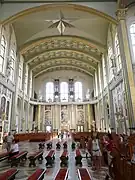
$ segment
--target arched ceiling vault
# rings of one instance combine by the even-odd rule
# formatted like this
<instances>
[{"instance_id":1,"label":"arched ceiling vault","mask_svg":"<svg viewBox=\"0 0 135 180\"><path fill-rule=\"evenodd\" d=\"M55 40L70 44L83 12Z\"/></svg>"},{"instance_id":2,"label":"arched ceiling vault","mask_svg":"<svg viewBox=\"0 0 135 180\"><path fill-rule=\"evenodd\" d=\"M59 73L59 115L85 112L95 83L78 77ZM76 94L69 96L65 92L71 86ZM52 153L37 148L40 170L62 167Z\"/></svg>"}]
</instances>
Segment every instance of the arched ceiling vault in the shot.
<instances>
[{"instance_id":1,"label":"arched ceiling vault","mask_svg":"<svg viewBox=\"0 0 135 180\"><path fill-rule=\"evenodd\" d=\"M56 66L45 68L47 69L43 69L39 72L32 75L36 78L42 75L43 74L50 72L64 70L71 70L83 73L90 76L93 76L93 74L92 74L88 71L82 68L75 65L59 65L61 66L54 65Z\"/></svg>"},{"instance_id":2,"label":"arched ceiling vault","mask_svg":"<svg viewBox=\"0 0 135 180\"><path fill-rule=\"evenodd\" d=\"M42 74L41 72L49 72L45 70L47 69L51 69L51 67L61 67L66 70L66 67L72 67L76 66L76 70L77 69L90 75L93 75L96 69L99 62L101 61L102 51L95 46L91 45L91 43L87 40L81 40L83 39L78 37L62 36L55 36L57 37L52 37L44 39L44 41L40 42L35 42L27 47L24 48L20 51L23 56L25 61L33 72L33 74L36 78L37 74L38 76ZM52 68L53 70L56 68Z\"/></svg>"},{"instance_id":3,"label":"arched ceiling vault","mask_svg":"<svg viewBox=\"0 0 135 180\"><path fill-rule=\"evenodd\" d=\"M51 5L47 5L42 7L29 10L25 11L24 15L20 13L17 17L12 17L9 21L14 27L17 40L18 47L20 51L24 58L24 61L29 65L33 72L33 75L36 77L44 73L61 68L66 70L70 68L80 71L93 76L98 64L101 61L102 55L106 50L106 43L108 28L110 23L116 24L117 23L114 19L103 13L91 8L78 5L69 4L63 5L58 3L55 7ZM59 28L60 23L64 23ZM61 28L64 26L64 29Z\"/></svg>"}]
</instances>

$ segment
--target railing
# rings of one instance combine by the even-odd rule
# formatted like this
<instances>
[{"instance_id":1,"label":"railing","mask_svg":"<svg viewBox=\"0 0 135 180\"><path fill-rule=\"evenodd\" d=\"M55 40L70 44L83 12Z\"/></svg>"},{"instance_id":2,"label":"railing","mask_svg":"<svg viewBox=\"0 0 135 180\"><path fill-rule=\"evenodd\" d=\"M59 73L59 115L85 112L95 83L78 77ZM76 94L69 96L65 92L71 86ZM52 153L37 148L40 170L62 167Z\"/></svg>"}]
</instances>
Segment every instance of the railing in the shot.
<instances>
[{"instance_id":1,"label":"railing","mask_svg":"<svg viewBox=\"0 0 135 180\"><path fill-rule=\"evenodd\" d=\"M30 100L30 104L36 105L40 105L38 104L43 105L53 105L58 104L59 105L64 104L62 105L66 104L70 104L68 105L73 104L94 104L98 103L98 99L97 98L89 99L91 100L77 101L73 101L69 102L71 101L67 102L49 102L42 100L31 98Z\"/></svg>"}]
</instances>

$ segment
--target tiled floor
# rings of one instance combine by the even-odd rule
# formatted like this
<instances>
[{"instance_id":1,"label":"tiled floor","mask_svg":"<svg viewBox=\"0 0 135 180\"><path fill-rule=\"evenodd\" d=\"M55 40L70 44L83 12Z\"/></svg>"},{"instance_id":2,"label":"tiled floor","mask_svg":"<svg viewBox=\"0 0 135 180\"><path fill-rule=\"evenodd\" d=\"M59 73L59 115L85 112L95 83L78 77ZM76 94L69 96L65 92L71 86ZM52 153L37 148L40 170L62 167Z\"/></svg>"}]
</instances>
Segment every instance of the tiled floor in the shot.
<instances>
[{"instance_id":1,"label":"tiled floor","mask_svg":"<svg viewBox=\"0 0 135 180\"><path fill-rule=\"evenodd\" d=\"M43 164L39 164L37 160L36 164L37 162L37 167L32 168L34 167L29 168L31 167L28 166L29 162L27 159L26 163L21 165L16 168L21 171L16 175L16 180L25 180L34 172L36 168L39 167L46 169L46 162L45 157L42 163ZM68 139L68 145L69 159L69 163L68 167L69 171L68 180L78 180L77 173L77 168L75 165L75 151L74 153L71 149L71 144L72 140L70 139ZM60 151L55 150L55 163L53 168L48 168L44 178L46 180L53 180L56 175L56 174L60 167L60 160L59 158L62 152L63 152L63 148L62 147ZM91 167L88 167L88 165L85 157L82 161L83 163L83 167L86 167L89 171L94 180L104 180L107 169L106 167L102 167L102 168L99 172L95 171L95 172L91 170ZM38 147L38 143L34 143L24 142L19 144L20 146L20 151L25 150L26 150L30 153L28 155L31 153L39 150ZM3 161L5 162L0 162L0 172L2 172L10 168L10 163L9 165L7 161ZM54 139L53 142L53 148L54 150L56 146L55 145L58 140L59 139ZM44 157L46 156L48 152L45 147L44 152ZM86 155L82 153L84 157Z\"/></svg>"}]
</instances>

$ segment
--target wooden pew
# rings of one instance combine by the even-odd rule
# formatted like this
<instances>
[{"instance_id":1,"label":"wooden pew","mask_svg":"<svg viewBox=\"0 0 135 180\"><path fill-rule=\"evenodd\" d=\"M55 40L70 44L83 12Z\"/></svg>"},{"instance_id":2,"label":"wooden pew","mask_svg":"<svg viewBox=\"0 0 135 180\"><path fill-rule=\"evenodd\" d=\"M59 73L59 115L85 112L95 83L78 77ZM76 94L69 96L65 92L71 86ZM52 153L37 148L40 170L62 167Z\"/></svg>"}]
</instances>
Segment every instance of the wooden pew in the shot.
<instances>
[{"instance_id":1,"label":"wooden pew","mask_svg":"<svg viewBox=\"0 0 135 180\"><path fill-rule=\"evenodd\" d=\"M63 164L64 166L68 166L68 153L65 149L65 152L64 150L60 158L61 162L60 165L62 168Z\"/></svg>"},{"instance_id":2,"label":"wooden pew","mask_svg":"<svg viewBox=\"0 0 135 180\"><path fill-rule=\"evenodd\" d=\"M27 160L27 153L29 152L26 151L22 151L24 152L20 152L19 154L13 156L8 160L11 160L11 167L15 166L19 166L17 165L21 162L19 161Z\"/></svg>"},{"instance_id":3,"label":"wooden pew","mask_svg":"<svg viewBox=\"0 0 135 180\"><path fill-rule=\"evenodd\" d=\"M82 166L82 158L81 153L79 149L77 149L76 152L76 157L75 155L76 164L75 162L76 166L78 165Z\"/></svg>"},{"instance_id":4,"label":"wooden pew","mask_svg":"<svg viewBox=\"0 0 135 180\"><path fill-rule=\"evenodd\" d=\"M90 175L90 174L86 168L80 168L76 171L78 172L78 176L79 180L92 180L91 176Z\"/></svg>"},{"instance_id":5,"label":"wooden pew","mask_svg":"<svg viewBox=\"0 0 135 180\"><path fill-rule=\"evenodd\" d=\"M50 151L46 157L45 158L47 162L46 165L46 167L51 166L52 167L54 163L55 158L54 154L55 156L55 151L54 150L50 150Z\"/></svg>"},{"instance_id":6,"label":"wooden pew","mask_svg":"<svg viewBox=\"0 0 135 180\"><path fill-rule=\"evenodd\" d=\"M44 175L46 172L46 170L42 169L38 169L26 180L43 180L44 179Z\"/></svg>"},{"instance_id":7,"label":"wooden pew","mask_svg":"<svg viewBox=\"0 0 135 180\"><path fill-rule=\"evenodd\" d=\"M26 133L16 134L15 136L15 140L19 141L23 141L38 142L42 142L40 141L44 142L51 139L52 134L50 133L46 133L42 132L36 133L37 132L33 133Z\"/></svg>"},{"instance_id":8,"label":"wooden pew","mask_svg":"<svg viewBox=\"0 0 135 180\"><path fill-rule=\"evenodd\" d=\"M43 151L40 151L35 153L31 155L30 155L28 159L29 159L30 163L29 162L29 166L30 168L33 164L34 168L36 165L35 161L38 159L40 161L44 160L43 159Z\"/></svg>"},{"instance_id":9,"label":"wooden pew","mask_svg":"<svg viewBox=\"0 0 135 180\"><path fill-rule=\"evenodd\" d=\"M59 169L59 171L58 171L54 180L67 180L68 178L68 171L69 173L68 169Z\"/></svg>"},{"instance_id":10,"label":"wooden pew","mask_svg":"<svg viewBox=\"0 0 135 180\"><path fill-rule=\"evenodd\" d=\"M5 160L9 158L9 153L7 152L3 153L1 153L0 156L0 162Z\"/></svg>"},{"instance_id":11,"label":"wooden pew","mask_svg":"<svg viewBox=\"0 0 135 180\"><path fill-rule=\"evenodd\" d=\"M0 175L0 179L3 180L14 180L15 179L15 175L19 172L18 171L17 169L10 169L5 172L1 174Z\"/></svg>"}]
</instances>

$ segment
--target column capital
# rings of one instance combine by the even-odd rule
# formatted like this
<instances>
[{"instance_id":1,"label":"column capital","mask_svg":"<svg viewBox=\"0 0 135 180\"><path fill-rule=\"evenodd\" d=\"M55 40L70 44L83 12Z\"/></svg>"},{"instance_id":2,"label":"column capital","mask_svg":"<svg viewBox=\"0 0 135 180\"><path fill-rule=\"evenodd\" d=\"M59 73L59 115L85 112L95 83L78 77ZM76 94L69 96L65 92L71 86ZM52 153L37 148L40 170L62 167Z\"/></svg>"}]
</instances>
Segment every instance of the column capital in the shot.
<instances>
[{"instance_id":1,"label":"column capital","mask_svg":"<svg viewBox=\"0 0 135 180\"><path fill-rule=\"evenodd\" d=\"M118 20L118 21L123 20L125 20L127 13L127 8L123 8L121 9L117 9L116 15Z\"/></svg>"}]
</instances>

